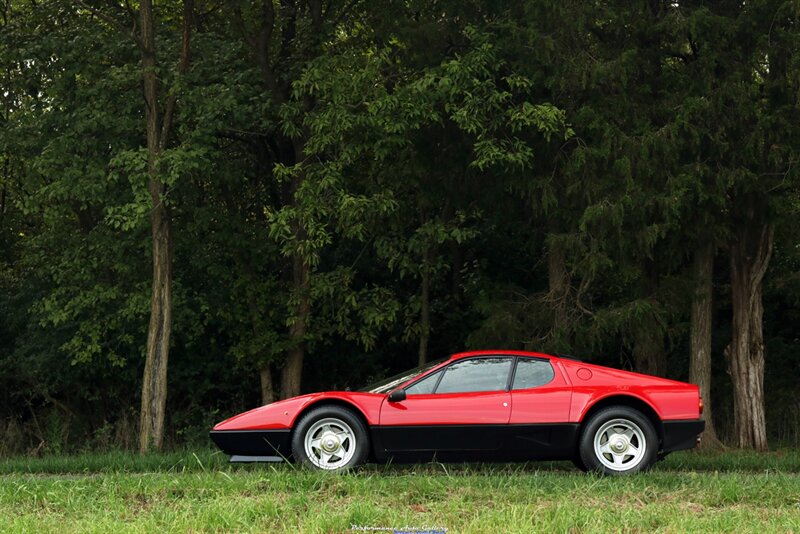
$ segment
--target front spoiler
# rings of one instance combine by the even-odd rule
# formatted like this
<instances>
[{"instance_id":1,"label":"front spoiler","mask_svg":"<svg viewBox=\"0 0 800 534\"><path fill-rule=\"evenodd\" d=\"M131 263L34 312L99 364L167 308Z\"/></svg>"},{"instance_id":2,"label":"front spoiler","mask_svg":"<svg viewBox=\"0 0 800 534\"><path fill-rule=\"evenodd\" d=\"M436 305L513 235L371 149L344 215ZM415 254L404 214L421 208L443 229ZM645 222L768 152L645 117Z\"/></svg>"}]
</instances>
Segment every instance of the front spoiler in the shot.
<instances>
[{"instance_id":1,"label":"front spoiler","mask_svg":"<svg viewBox=\"0 0 800 534\"><path fill-rule=\"evenodd\" d=\"M263 462L272 463L282 462L286 461L286 458L278 456L258 456L236 455L232 455L230 459L230 463L259 463Z\"/></svg>"},{"instance_id":2,"label":"front spoiler","mask_svg":"<svg viewBox=\"0 0 800 534\"><path fill-rule=\"evenodd\" d=\"M699 443L700 435L704 430L705 426L705 421L701 419L696 420L669 420L663 421L664 439L663 438L662 452L671 452L693 448Z\"/></svg>"},{"instance_id":3,"label":"front spoiler","mask_svg":"<svg viewBox=\"0 0 800 534\"><path fill-rule=\"evenodd\" d=\"M283 430L227 430L211 431L210 436L216 445L225 453L232 456L231 462L252 462L256 461L267 462L283 461L291 455L290 429Z\"/></svg>"}]
</instances>

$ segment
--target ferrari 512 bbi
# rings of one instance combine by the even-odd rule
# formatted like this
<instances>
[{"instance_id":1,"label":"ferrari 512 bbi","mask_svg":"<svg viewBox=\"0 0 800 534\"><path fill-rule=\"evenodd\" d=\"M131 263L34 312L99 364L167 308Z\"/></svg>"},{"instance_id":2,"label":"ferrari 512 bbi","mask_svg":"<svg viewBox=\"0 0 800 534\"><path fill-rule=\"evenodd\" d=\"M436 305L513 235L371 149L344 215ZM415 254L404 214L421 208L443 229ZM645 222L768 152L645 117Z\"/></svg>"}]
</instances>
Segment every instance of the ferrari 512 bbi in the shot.
<instances>
[{"instance_id":1,"label":"ferrari 512 bbi","mask_svg":"<svg viewBox=\"0 0 800 534\"><path fill-rule=\"evenodd\" d=\"M295 460L316 469L342 471L367 461L480 460L572 460L579 468L613 475L640 472L671 452L695 447L704 428L703 403L696 385L584 363L574 359L538 353L509 351L484 351L461 353L390 378L357 392L336 391L308 394L276 402L233 417L214 426L210 437L234 462Z\"/></svg>"}]
</instances>

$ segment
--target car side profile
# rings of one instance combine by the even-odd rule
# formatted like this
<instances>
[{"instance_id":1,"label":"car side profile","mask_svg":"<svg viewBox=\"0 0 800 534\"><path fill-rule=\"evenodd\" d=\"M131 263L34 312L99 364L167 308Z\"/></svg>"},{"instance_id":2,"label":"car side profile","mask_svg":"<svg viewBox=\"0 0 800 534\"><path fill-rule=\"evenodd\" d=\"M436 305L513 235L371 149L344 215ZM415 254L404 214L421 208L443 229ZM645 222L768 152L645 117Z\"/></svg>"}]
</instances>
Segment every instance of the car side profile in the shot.
<instances>
[{"instance_id":1,"label":"car side profile","mask_svg":"<svg viewBox=\"0 0 800 534\"><path fill-rule=\"evenodd\" d=\"M313 468L332 471L345 470L367 461L482 460L571 460L581 469L616 475L640 472L671 452L695 447L706 424L702 419L702 400L696 385L584 363L571 358L531 352L507 351L479 351L461 353L388 379L357 392L335 391L307 394L266 405L225 420L214 427L210 437L235 462L294 460Z\"/></svg>"}]
</instances>

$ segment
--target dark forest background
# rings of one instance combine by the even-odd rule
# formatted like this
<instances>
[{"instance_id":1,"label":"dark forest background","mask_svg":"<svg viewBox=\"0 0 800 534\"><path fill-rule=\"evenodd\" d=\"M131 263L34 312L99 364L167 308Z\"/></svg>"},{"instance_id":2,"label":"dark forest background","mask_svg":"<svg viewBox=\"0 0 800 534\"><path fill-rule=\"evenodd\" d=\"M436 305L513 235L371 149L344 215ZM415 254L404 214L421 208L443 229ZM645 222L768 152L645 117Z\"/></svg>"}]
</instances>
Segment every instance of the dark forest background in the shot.
<instances>
[{"instance_id":1,"label":"dark forest background","mask_svg":"<svg viewBox=\"0 0 800 534\"><path fill-rule=\"evenodd\" d=\"M800 445L800 180L800 4L795 1L373 0L151 1L0 1L0 455L206 445L210 425L239 411L301 392L350 387L463 349L500 348L569 353L588 361L700 383L712 423L703 445L755 448Z\"/></svg>"}]
</instances>

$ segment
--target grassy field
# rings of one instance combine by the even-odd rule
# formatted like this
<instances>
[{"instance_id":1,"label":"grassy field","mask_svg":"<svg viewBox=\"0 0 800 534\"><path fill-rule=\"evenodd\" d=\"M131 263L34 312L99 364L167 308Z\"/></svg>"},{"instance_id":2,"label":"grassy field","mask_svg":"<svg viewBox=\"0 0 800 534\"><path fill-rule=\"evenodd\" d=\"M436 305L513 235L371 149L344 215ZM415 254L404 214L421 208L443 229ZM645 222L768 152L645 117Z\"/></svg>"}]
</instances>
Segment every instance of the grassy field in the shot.
<instances>
[{"instance_id":1,"label":"grassy field","mask_svg":"<svg viewBox=\"0 0 800 534\"><path fill-rule=\"evenodd\" d=\"M354 532L350 527L444 527L450 532L651 532L800 532L800 451L783 451L762 455L743 453L709 454L677 453L646 474L624 478L603 478L581 474L565 463L422 465L367 466L347 475L315 473L285 465L230 466L222 454L206 452L143 456L120 454L0 460L0 532L225 532Z\"/></svg>"}]
</instances>

